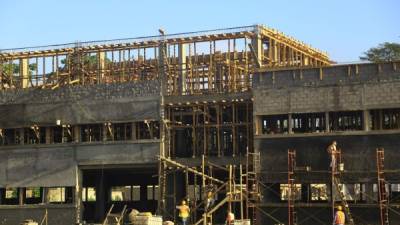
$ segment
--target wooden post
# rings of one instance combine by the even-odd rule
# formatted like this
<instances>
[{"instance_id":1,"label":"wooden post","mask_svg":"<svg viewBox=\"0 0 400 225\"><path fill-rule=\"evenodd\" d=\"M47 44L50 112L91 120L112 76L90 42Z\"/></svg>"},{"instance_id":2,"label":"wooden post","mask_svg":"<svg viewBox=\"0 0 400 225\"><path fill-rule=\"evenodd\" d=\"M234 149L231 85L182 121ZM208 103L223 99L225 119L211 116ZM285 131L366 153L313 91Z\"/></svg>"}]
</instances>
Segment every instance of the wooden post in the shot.
<instances>
[{"instance_id":1,"label":"wooden post","mask_svg":"<svg viewBox=\"0 0 400 225\"><path fill-rule=\"evenodd\" d=\"M29 59L27 58L23 58L21 59L20 60L20 70L19 70L21 81L21 87L23 88L27 88L29 83Z\"/></svg>"}]
</instances>

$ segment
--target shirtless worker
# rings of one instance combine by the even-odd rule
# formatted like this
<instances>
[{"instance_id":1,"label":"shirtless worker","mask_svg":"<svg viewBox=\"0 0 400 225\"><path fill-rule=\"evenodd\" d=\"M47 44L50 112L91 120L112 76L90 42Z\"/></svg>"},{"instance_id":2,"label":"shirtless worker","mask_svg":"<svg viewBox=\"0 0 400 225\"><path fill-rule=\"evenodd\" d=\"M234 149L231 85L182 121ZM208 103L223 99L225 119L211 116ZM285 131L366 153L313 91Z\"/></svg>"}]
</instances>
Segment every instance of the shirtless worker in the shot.
<instances>
[{"instance_id":1,"label":"shirtless worker","mask_svg":"<svg viewBox=\"0 0 400 225\"><path fill-rule=\"evenodd\" d=\"M331 160L330 167L332 167L336 172L337 168L337 163L336 156L338 152L337 149L337 143L338 142L334 141L328 146L327 151L331 156Z\"/></svg>"}]
</instances>

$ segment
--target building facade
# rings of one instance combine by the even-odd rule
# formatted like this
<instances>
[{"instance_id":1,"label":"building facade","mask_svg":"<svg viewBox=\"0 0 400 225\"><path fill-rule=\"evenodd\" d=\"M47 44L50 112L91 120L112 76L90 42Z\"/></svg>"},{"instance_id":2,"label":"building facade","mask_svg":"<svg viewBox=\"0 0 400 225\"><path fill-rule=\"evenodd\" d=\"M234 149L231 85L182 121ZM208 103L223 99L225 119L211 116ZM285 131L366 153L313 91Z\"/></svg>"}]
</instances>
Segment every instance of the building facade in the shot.
<instances>
[{"instance_id":1,"label":"building facade","mask_svg":"<svg viewBox=\"0 0 400 225\"><path fill-rule=\"evenodd\" d=\"M332 197L335 204L341 204L343 199L331 189L330 160L325 148L336 139L344 168L338 177L345 200L349 203L351 214L356 224L381 224L375 149L384 148L384 174L390 203L383 208L389 209L389 219L393 223L399 220L396 203L400 187L397 159L398 155L400 119L400 62L342 65L333 65L326 54L275 30L258 25L252 26L145 38L71 44L48 48L1 51L0 127L1 131L0 162L0 223L12 225L27 219L40 221L46 213L50 224L102 223L111 204L117 212L125 206L162 215L165 219L178 220L175 207L183 199L188 199L192 208L191 222L201 221L207 192L212 192L216 201L215 211L211 220L215 223L222 223L227 209L234 212L237 218L249 218L258 224L287 224L291 214L298 224L330 224L332 213ZM288 149L294 149L296 153L292 185L288 180ZM293 201L293 213L288 214L288 200Z\"/></svg>"}]
</instances>

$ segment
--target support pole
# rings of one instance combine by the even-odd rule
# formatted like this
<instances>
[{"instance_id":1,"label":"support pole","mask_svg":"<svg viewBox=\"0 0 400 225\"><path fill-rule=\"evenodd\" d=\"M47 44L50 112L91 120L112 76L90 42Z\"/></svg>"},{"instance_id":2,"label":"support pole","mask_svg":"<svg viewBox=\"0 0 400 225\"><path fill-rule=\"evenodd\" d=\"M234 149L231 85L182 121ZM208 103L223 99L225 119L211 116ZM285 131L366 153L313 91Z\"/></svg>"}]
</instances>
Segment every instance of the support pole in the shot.
<instances>
[{"instance_id":1,"label":"support pole","mask_svg":"<svg viewBox=\"0 0 400 225\"><path fill-rule=\"evenodd\" d=\"M186 63L187 59L186 54L186 44L182 43L181 43L179 44L178 45L178 57L179 61L178 70L179 77L178 82L178 94L183 95L185 95L187 90L186 77L187 73L186 68Z\"/></svg>"},{"instance_id":2,"label":"support pole","mask_svg":"<svg viewBox=\"0 0 400 225\"><path fill-rule=\"evenodd\" d=\"M28 58L23 58L21 59L20 60L20 70L21 86L23 88L27 88L29 83L29 63Z\"/></svg>"}]
</instances>

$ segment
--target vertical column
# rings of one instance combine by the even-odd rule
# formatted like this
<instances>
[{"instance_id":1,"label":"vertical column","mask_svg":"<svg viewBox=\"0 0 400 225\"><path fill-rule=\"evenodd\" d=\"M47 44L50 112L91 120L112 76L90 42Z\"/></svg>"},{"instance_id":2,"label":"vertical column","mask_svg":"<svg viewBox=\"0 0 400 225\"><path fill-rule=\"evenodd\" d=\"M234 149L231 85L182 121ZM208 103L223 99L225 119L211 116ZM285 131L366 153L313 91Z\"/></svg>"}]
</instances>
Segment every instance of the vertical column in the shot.
<instances>
[{"instance_id":1,"label":"vertical column","mask_svg":"<svg viewBox=\"0 0 400 225\"><path fill-rule=\"evenodd\" d=\"M259 62L259 65L262 66L263 58L263 44L261 36L259 33L259 28L257 28L256 35L255 34L251 41L256 55Z\"/></svg>"},{"instance_id":2,"label":"vertical column","mask_svg":"<svg viewBox=\"0 0 400 225\"><path fill-rule=\"evenodd\" d=\"M52 143L51 134L51 129L50 127L46 127L45 130L45 142L46 144L50 144Z\"/></svg>"},{"instance_id":3,"label":"vertical column","mask_svg":"<svg viewBox=\"0 0 400 225\"><path fill-rule=\"evenodd\" d=\"M28 58L22 58L24 59L20 59L20 70L21 86L23 88L27 88L29 83L29 67Z\"/></svg>"},{"instance_id":4,"label":"vertical column","mask_svg":"<svg viewBox=\"0 0 400 225\"><path fill-rule=\"evenodd\" d=\"M179 76L178 83L178 87L179 93L184 95L186 91L187 87L186 86L186 74L187 76L186 67L186 44L180 43L178 46L178 56L179 62L178 71Z\"/></svg>"},{"instance_id":5,"label":"vertical column","mask_svg":"<svg viewBox=\"0 0 400 225\"><path fill-rule=\"evenodd\" d=\"M363 130L365 131L369 131L370 129L370 125L369 123L370 119L370 115L369 110L363 110Z\"/></svg>"},{"instance_id":6,"label":"vertical column","mask_svg":"<svg viewBox=\"0 0 400 225\"><path fill-rule=\"evenodd\" d=\"M262 125L263 127L262 120L262 116L256 115L255 114L254 119L255 123L254 130L255 135L262 135Z\"/></svg>"},{"instance_id":7,"label":"vertical column","mask_svg":"<svg viewBox=\"0 0 400 225\"><path fill-rule=\"evenodd\" d=\"M134 122L132 122L131 125L132 128L130 129L132 130L131 135L132 135L131 139L133 140L137 140L137 132L136 123Z\"/></svg>"},{"instance_id":8,"label":"vertical column","mask_svg":"<svg viewBox=\"0 0 400 225\"><path fill-rule=\"evenodd\" d=\"M19 203L19 205L24 205L25 201L25 192L26 188L18 188L18 193L19 199L18 197Z\"/></svg>"},{"instance_id":9,"label":"vertical column","mask_svg":"<svg viewBox=\"0 0 400 225\"><path fill-rule=\"evenodd\" d=\"M292 134L293 132L293 126L292 117L292 113L289 113L288 116L288 134Z\"/></svg>"},{"instance_id":10,"label":"vertical column","mask_svg":"<svg viewBox=\"0 0 400 225\"><path fill-rule=\"evenodd\" d=\"M4 200L5 192L5 188L0 188L0 205L2 205Z\"/></svg>"},{"instance_id":11,"label":"vertical column","mask_svg":"<svg viewBox=\"0 0 400 225\"><path fill-rule=\"evenodd\" d=\"M76 173L76 180L74 197L76 210L76 224L80 224L82 217L83 213L82 208L82 172L77 165L75 169Z\"/></svg>"},{"instance_id":12,"label":"vertical column","mask_svg":"<svg viewBox=\"0 0 400 225\"><path fill-rule=\"evenodd\" d=\"M303 54L302 53L303 58L302 59L302 64L303 66L307 66L311 63L308 61L310 61L308 56L307 56Z\"/></svg>"},{"instance_id":13,"label":"vertical column","mask_svg":"<svg viewBox=\"0 0 400 225\"><path fill-rule=\"evenodd\" d=\"M80 126L78 125L76 125L72 127L73 131L74 138L73 136L74 143L75 142L77 143L80 142L81 140L80 136L81 137L80 133L81 129L80 131Z\"/></svg>"},{"instance_id":14,"label":"vertical column","mask_svg":"<svg viewBox=\"0 0 400 225\"><path fill-rule=\"evenodd\" d=\"M105 75L106 59L106 55L104 51L100 51L97 53L98 59L98 72L97 83L102 83L103 79Z\"/></svg>"},{"instance_id":15,"label":"vertical column","mask_svg":"<svg viewBox=\"0 0 400 225\"><path fill-rule=\"evenodd\" d=\"M105 123L104 123L102 131L102 137L103 135L102 141L107 141L107 140L109 129L111 125L112 124L107 122Z\"/></svg>"},{"instance_id":16,"label":"vertical column","mask_svg":"<svg viewBox=\"0 0 400 225\"><path fill-rule=\"evenodd\" d=\"M326 133L330 132L330 123L329 112L325 112L325 131Z\"/></svg>"},{"instance_id":17,"label":"vertical column","mask_svg":"<svg viewBox=\"0 0 400 225\"><path fill-rule=\"evenodd\" d=\"M106 195L107 197L106 190L106 184L107 176L101 173L98 173L96 177L96 195L95 210L94 214L97 221L103 221L105 214L106 208L105 210L106 202Z\"/></svg>"},{"instance_id":18,"label":"vertical column","mask_svg":"<svg viewBox=\"0 0 400 225\"><path fill-rule=\"evenodd\" d=\"M18 132L19 138L19 144L23 145L25 144L24 129L25 128L18 128L16 132Z\"/></svg>"}]
</instances>

